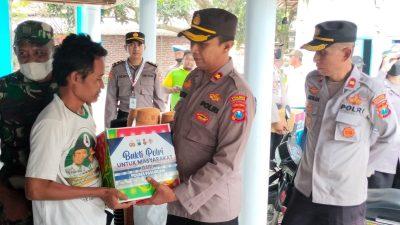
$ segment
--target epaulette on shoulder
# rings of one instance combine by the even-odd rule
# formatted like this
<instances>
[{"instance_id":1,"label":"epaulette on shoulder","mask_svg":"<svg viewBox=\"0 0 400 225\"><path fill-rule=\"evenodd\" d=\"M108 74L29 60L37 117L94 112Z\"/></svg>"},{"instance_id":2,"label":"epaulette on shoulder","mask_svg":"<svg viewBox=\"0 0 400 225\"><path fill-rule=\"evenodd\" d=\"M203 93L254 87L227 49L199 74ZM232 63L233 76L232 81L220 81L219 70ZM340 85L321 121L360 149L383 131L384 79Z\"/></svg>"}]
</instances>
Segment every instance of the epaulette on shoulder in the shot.
<instances>
[{"instance_id":1,"label":"epaulette on shoulder","mask_svg":"<svg viewBox=\"0 0 400 225\"><path fill-rule=\"evenodd\" d=\"M125 60L122 60L118 61L112 64L112 67L114 67L124 62L125 62Z\"/></svg>"},{"instance_id":2,"label":"epaulette on shoulder","mask_svg":"<svg viewBox=\"0 0 400 225\"><path fill-rule=\"evenodd\" d=\"M378 79L373 79L369 77L366 75L360 77L360 83L365 85L366 86L374 93L379 93L383 91L384 89L384 82Z\"/></svg>"},{"instance_id":3,"label":"epaulette on shoulder","mask_svg":"<svg viewBox=\"0 0 400 225\"><path fill-rule=\"evenodd\" d=\"M146 61L147 63L155 67L157 67L157 64L156 64L152 62Z\"/></svg>"}]
</instances>

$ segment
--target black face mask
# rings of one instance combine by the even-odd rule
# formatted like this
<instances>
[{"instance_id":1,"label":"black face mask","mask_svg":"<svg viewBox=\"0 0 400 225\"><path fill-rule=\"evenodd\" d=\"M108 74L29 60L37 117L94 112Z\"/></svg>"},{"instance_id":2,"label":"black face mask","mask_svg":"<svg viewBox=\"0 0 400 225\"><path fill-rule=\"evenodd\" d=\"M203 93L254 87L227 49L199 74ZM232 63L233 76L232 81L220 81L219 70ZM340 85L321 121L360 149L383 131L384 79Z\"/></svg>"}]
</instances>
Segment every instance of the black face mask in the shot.
<instances>
[{"instance_id":1,"label":"black face mask","mask_svg":"<svg viewBox=\"0 0 400 225\"><path fill-rule=\"evenodd\" d=\"M400 74L400 61L399 61L395 63L388 72L389 75L394 76L399 76Z\"/></svg>"},{"instance_id":2,"label":"black face mask","mask_svg":"<svg viewBox=\"0 0 400 225\"><path fill-rule=\"evenodd\" d=\"M176 59L177 62L180 63L182 62L183 58L180 58Z\"/></svg>"}]
</instances>

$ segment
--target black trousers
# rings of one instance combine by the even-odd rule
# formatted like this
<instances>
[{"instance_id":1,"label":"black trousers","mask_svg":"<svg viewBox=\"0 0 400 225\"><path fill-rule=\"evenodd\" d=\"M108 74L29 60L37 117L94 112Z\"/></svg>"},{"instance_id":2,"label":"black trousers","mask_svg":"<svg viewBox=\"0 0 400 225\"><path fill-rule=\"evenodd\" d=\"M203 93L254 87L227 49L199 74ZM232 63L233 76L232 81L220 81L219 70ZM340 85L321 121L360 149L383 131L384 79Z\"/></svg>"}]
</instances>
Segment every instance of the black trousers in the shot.
<instances>
[{"instance_id":1,"label":"black trousers","mask_svg":"<svg viewBox=\"0 0 400 225\"><path fill-rule=\"evenodd\" d=\"M166 225L238 225L238 217L230 221L214 223L209 223L196 221L189 219L172 215L169 214L167 218L167 221Z\"/></svg>"},{"instance_id":2,"label":"black trousers","mask_svg":"<svg viewBox=\"0 0 400 225\"><path fill-rule=\"evenodd\" d=\"M366 202L359 205L353 206L340 206L328 205L313 203L311 197L306 197L294 187L292 197L290 201L286 212L281 225L365 225Z\"/></svg>"},{"instance_id":3,"label":"black trousers","mask_svg":"<svg viewBox=\"0 0 400 225\"><path fill-rule=\"evenodd\" d=\"M368 178L368 188L393 188L400 189L400 161L397 162L396 174L382 173L384 172L375 171L375 172L372 176Z\"/></svg>"},{"instance_id":4,"label":"black trousers","mask_svg":"<svg viewBox=\"0 0 400 225\"><path fill-rule=\"evenodd\" d=\"M383 173L384 172L375 171L375 173L371 176L368 179L368 187L369 189L382 188L392 188L394 180L395 174Z\"/></svg>"},{"instance_id":5,"label":"black trousers","mask_svg":"<svg viewBox=\"0 0 400 225\"><path fill-rule=\"evenodd\" d=\"M122 111L118 110L117 115L117 119L115 119L110 122L110 126L111 128L126 127L127 125L127 118L129 114L129 113Z\"/></svg>"},{"instance_id":6,"label":"black trousers","mask_svg":"<svg viewBox=\"0 0 400 225\"><path fill-rule=\"evenodd\" d=\"M393 188L400 189L400 161L398 161L396 173L395 178L394 176Z\"/></svg>"}]
</instances>

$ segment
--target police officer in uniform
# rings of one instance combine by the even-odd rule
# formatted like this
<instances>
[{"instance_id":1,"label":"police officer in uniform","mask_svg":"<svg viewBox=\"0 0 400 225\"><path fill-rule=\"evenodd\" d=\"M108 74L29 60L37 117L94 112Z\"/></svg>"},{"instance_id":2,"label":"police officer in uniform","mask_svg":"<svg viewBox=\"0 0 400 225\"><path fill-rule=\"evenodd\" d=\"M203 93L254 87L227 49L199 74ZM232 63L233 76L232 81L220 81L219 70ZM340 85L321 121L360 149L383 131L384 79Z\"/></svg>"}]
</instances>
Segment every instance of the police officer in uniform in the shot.
<instances>
[{"instance_id":1,"label":"police officer in uniform","mask_svg":"<svg viewBox=\"0 0 400 225\"><path fill-rule=\"evenodd\" d=\"M191 50L198 67L190 73L184 82L180 100L176 107L176 114L173 126L174 133L173 138L181 184L172 190L164 185L158 184L155 180L148 178L149 182L156 187L156 194L150 199L144 200L143 204L157 204L168 202L168 214L167 225L205 224L234 225L238 224L238 217L240 210L241 186L240 165L255 113L256 103L249 87L233 67L233 63L229 55L229 50L233 47L237 21L237 17L229 12L222 9L210 8L194 12L190 29L180 32L178 36L182 35L191 41Z\"/></svg>"},{"instance_id":2,"label":"police officer in uniform","mask_svg":"<svg viewBox=\"0 0 400 225\"><path fill-rule=\"evenodd\" d=\"M354 23L346 21L328 21L316 25L314 37L312 41L302 46L305 50L315 51L314 60L317 70L310 72L306 79L305 90L307 99L306 110L306 125L308 130L305 150L295 180L295 186L282 225L364 225L367 193L367 169L369 155L384 152L391 148L398 133L396 117L391 104L387 100L384 87L360 71L351 62L356 36L357 27ZM370 138L373 128L377 128L378 136L377 140L372 146Z\"/></svg>"},{"instance_id":3,"label":"police officer in uniform","mask_svg":"<svg viewBox=\"0 0 400 225\"><path fill-rule=\"evenodd\" d=\"M385 154L379 154L378 157L374 155L370 156L369 164L371 176L368 179L368 188L400 188L400 162L399 164L400 155L399 140L397 139L398 143L389 151L385 151ZM396 109L400 109L400 49L393 48L387 52L387 57L390 59L383 60L382 68L391 68L383 76L379 75L375 78L385 86L387 92L386 96ZM396 112L398 122L400 120L400 111L398 110ZM382 74L385 71L381 70ZM374 136L373 142L376 137Z\"/></svg>"},{"instance_id":4,"label":"police officer in uniform","mask_svg":"<svg viewBox=\"0 0 400 225\"><path fill-rule=\"evenodd\" d=\"M31 202L25 198L24 187L24 180L26 165L30 151L29 142L29 137L32 126L37 116L40 112L52 99L54 94L57 90L57 86L51 76L52 66L52 55L54 50L53 31L51 26L43 22L28 20L18 25L15 31L14 44L14 51L17 57L21 69L0 79L0 130L1 150L0 161L4 164L0 171L0 224L5 225L19 224L22 225L33 224L31 208Z\"/></svg>"},{"instance_id":5,"label":"police officer in uniform","mask_svg":"<svg viewBox=\"0 0 400 225\"><path fill-rule=\"evenodd\" d=\"M125 49L128 51L129 55L128 59L114 63L110 72L107 90L105 113L105 127L109 128L112 120L118 119L120 124L125 125L130 109L145 107L155 107L163 111L165 110L165 103L162 98L162 89L161 85L162 81L157 69L157 65L143 60L143 53L145 49L145 35L140 32L130 32L126 34Z\"/></svg>"}]
</instances>

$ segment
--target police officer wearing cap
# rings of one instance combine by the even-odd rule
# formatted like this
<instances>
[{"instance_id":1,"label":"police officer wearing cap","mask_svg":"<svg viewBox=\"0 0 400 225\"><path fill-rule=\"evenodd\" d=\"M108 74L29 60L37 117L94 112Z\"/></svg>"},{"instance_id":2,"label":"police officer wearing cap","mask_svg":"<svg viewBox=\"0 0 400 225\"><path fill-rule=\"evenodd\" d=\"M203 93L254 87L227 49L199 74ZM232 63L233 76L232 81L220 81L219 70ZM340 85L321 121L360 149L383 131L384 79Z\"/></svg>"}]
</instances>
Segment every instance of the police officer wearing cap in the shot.
<instances>
[{"instance_id":1,"label":"police officer wearing cap","mask_svg":"<svg viewBox=\"0 0 400 225\"><path fill-rule=\"evenodd\" d=\"M365 65L363 60L362 57L358 56L353 56L352 58L352 62L357 68L361 73L363 70L364 65Z\"/></svg>"},{"instance_id":2,"label":"police officer wearing cap","mask_svg":"<svg viewBox=\"0 0 400 225\"><path fill-rule=\"evenodd\" d=\"M151 199L144 200L142 204L157 204L168 202L168 225L203 224L234 225L238 224L238 216L240 211L241 187L240 165L255 113L256 104L255 99L248 86L235 70L228 51L233 47L236 30L237 20L236 16L222 9L210 8L194 12L190 29L180 32L178 36L184 35L191 43L191 50L197 65L196 69L191 72L185 80L181 94L181 98L176 107L176 114L173 126L173 138L181 184L173 189L158 183L153 178L148 178L149 182L156 187L156 193Z\"/></svg>"},{"instance_id":3,"label":"police officer wearing cap","mask_svg":"<svg viewBox=\"0 0 400 225\"><path fill-rule=\"evenodd\" d=\"M111 121L117 119L118 123L125 125L130 109L145 107L154 107L158 108L162 111L164 111L166 106L162 98L162 88L161 86L162 80L158 72L156 65L143 59L143 53L145 49L145 35L140 32L130 32L126 34L125 49L128 51L129 55L128 59L114 63L110 72L108 81L105 114L105 127L109 128L111 124Z\"/></svg>"},{"instance_id":4,"label":"police officer wearing cap","mask_svg":"<svg viewBox=\"0 0 400 225\"><path fill-rule=\"evenodd\" d=\"M400 154L399 143L387 152L386 150L384 155L379 157L380 158L371 156L369 161L369 165L372 175L368 179L368 188L400 188ZM399 46L393 46L390 50L385 53L384 58L382 62L380 74L374 79L383 84L387 91L386 95L388 99L393 105L395 109L400 109L400 51ZM398 122L400 122L400 111L397 110L396 113ZM372 140L373 142L379 134L375 133ZM384 70L388 67L387 71Z\"/></svg>"},{"instance_id":5,"label":"police officer wearing cap","mask_svg":"<svg viewBox=\"0 0 400 225\"><path fill-rule=\"evenodd\" d=\"M17 26L15 32L13 49L18 61L20 69L12 74L0 78L0 137L1 147L0 164L4 164L0 169L0 224L4 224L8 225L15 224L33 224L31 208L31 202L25 198L24 189L24 178L28 157L30 152L29 139L29 135L33 124L40 111L52 100L53 96L57 89L57 85L52 78L52 57L54 49L53 30L51 26L43 22L29 20L21 23Z\"/></svg>"},{"instance_id":6,"label":"police officer wearing cap","mask_svg":"<svg viewBox=\"0 0 400 225\"><path fill-rule=\"evenodd\" d=\"M328 21L316 25L313 40L301 47L315 52L314 59L317 69L307 75L305 87L307 101L305 122L308 130L305 150L295 178L295 186L282 225L313 225L317 224L332 225L364 225L367 193L368 160L370 155L378 155L390 149L399 133L397 128L396 115L391 104L386 97L384 87L360 71L351 62L356 36L357 27L354 23L346 21ZM371 143L370 138L374 127L379 134L375 143Z\"/></svg>"}]
</instances>

